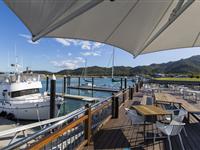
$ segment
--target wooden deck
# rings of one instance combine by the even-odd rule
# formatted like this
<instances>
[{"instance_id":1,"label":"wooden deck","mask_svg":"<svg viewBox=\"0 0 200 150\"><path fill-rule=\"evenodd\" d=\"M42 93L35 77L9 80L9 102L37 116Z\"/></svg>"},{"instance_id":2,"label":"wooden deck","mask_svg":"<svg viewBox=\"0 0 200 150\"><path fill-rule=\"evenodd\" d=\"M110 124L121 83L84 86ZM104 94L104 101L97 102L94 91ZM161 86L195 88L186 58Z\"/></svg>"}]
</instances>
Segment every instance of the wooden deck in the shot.
<instances>
[{"instance_id":1,"label":"wooden deck","mask_svg":"<svg viewBox=\"0 0 200 150\"><path fill-rule=\"evenodd\" d=\"M157 139L154 144L152 140L148 140L144 145L143 134L143 126L138 127L134 126L131 126L130 122L127 117L125 113L124 107L128 107L132 105L134 103L138 103L143 98L141 97L134 96L134 101L127 101L124 106L123 105L120 109L119 119L111 119L93 138L93 143L87 147L84 148L89 150L98 149L123 149L154 150L167 150L170 148L169 147L167 139ZM196 122L195 118L190 117L192 123L186 125L185 127L188 135L187 137L182 133L183 142L186 150L199 150L200 136L200 124ZM173 150L181 150L180 140L176 137L171 138ZM162 134L152 125L148 125L146 128L147 132L150 136L153 132L153 130L156 130L157 136Z\"/></svg>"}]
</instances>

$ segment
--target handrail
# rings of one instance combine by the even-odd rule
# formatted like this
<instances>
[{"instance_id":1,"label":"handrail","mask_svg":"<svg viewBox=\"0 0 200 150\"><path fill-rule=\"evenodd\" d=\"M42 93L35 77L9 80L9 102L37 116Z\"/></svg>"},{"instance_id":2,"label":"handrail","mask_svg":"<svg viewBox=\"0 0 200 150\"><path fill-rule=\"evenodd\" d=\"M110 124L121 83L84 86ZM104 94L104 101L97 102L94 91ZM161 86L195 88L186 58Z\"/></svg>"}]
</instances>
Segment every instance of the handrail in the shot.
<instances>
[{"instance_id":1,"label":"handrail","mask_svg":"<svg viewBox=\"0 0 200 150\"><path fill-rule=\"evenodd\" d=\"M70 129L73 128L79 124L84 121L88 118L88 115L85 115L79 118L79 119L74 122L73 122L68 125L67 125L56 132L52 134L51 134L47 137L42 138L42 139L34 144L30 147L30 150L40 149L50 142L54 140L58 137L63 134Z\"/></svg>"},{"instance_id":2,"label":"handrail","mask_svg":"<svg viewBox=\"0 0 200 150\"><path fill-rule=\"evenodd\" d=\"M127 89L124 89L113 95L116 97L121 96L119 95L123 94L123 92L129 90L129 88L125 88Z\"/></svg>"},{"instance_id":3,"label":"handrail","mask_svg":"<svg viewBox=\"0 0 200 150\"><path fill-rule=\"evenodd\" d=\"M11 129L5 130L1 132L0 133L0 137L11 134L15 133L29 129L30 129L42 126L48 124L52 123L65 119L65 118L75 114L76 113L84 109L84 107L82 107L64 116L59 117L55 118L42 121L34 123L33 123L27 125L21 126ZM106 98L104 101L102 101L98 102L91 106L91 108L95 108L101 104L106 102L107 101L111 99L111 97Z\"/></svg>"},{"instance_id":4,"label":"handrail","mask_svg":"<svg viewBox=\"0 0 200 150\"><path fill-rule=\"evenodd\" d=\"M65 123L69 120L75 117L76 116L83 114L87 109L83 109L83 110L72 115L63 120L60 121L50 126L39 131L34 134L23 139L15 142L15 143L9 145L3 148L5 150L11 150L16 148L30 141L43 134L63 124L64 123Z\"/></svg>"},{"instance_id":5,"label":"handrail","mask_svg":"<svg viewBox=\"0 0 200 150\"><path fill-rule=\"evenodd\" d=\"M92 109L92 114L96 113L97 112L103 108L111 103L112 102L106 101L108 102L101 105L100 106L100 107L93 110Z\"/></svg>"},{"instance_id":6,"label":"handrail","mask_svg":"<svg viewBox=\"0 0 200 150\"><path fill-rule=\"evenodd\" d=\"M67 121L71 119L80 114L82 114L87 110L82 108L81 108L78 110L76 110L76 112L72 114L69 115L71 116L64 116L57 118L51 119L50 118L52 124L52 122L56 122L55 120L59 121L58 120L58 119L61 120L61 121L54 124L53 125L43 129L36 133L26 138L16 142L4 148L7 149L12 149L20 146L41 135L42 134L54 128L55 124L59 123L61 124L65 123L63 121L64 118ZM19 126L17 130L14 129L6 130L7 131L0 132L0 136L7 135L11 133L13 133L13 130L14 130L14 133L35 127L47 124L51 123L50 122L49 120L47 120L40 123L33 123L32 126L29 127L29 125L25 125L25 128L24 126L20 127ZM112 98L110 97L108 98L103 101L97 103L91 106L91 108L95 108L94 109L99 106L102 106L99 104L105 103L105 102L110 100ZM82 111L79 110L83 109L82 110Z\"/></svg>"},{"instance_id":7,"label":"handrail","mask_svg":"<svg viewBox=\"0 0 200 150\"><path fill-rule=\"evenodd\" d=\"M29 124L27 125L21 126L11 129L5 130L1 132L0 133L0 137L11 134L15 133L29 129L35 128L41 126L49 124L65 119L74 115L80 111L84 109L83 107L70 113L64 116L59 117L51 119L38 122Z\"/></svg>"},{"instance_id":8,"label":"handrail","mask_svg":"<svg viewBox=\"0 0 200 150\"><path fill-rule=\"evenodd\" d=\"M105 103L107 101L111 100L112 96L109 97L102 101L98 102L91 106L92 109L95 108L103 103Z\"/></svg>"}]
</instances>

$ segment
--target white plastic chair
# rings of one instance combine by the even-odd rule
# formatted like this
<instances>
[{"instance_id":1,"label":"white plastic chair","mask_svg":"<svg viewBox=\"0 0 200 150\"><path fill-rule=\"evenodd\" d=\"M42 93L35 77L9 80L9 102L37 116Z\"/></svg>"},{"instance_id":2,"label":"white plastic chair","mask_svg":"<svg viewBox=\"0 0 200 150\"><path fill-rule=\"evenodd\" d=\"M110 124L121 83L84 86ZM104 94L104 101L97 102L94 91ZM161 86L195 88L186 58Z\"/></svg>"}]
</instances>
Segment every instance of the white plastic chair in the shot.
<instances>
[{"instance_id":1,"label":"white plastic chair","mask_svg":"<svg viewBox=\"0 0 200 150\"><path fill-rule=\"evenodd\" d=\"M125 108L127 114L129 119L130 119L131 123L131 125L137 125L135 126L139 127L139 125L144 125L145 120L144 117L137 114L136 110L132 110L132 109ZM155 143L155 131L153 131L153 136L154 134L153 139Z\"/></svg>"},{"instance_id":2,"label":"white plastic chair","mask_svg":"<svg viewBox=\"0 0 200 150\"><path fill-rule=\"evenodd\" d=\"M178 122L183 122L184 119L187 115L187 111L183 110L185 109L180 109L178 115L174 115L173 120L177 121ZM183 130L186 137L187 135L187 133L185 128L183 125Z\"/></svg>"},{"instance_id":3,"label":"white plastic chair","mask_svg":"<svg viewBox=\"0 0 200 150\"><path fill-rule=\"evenodd\" d=\"M178 122L174 120L168 125L158 122L156 122L156 126L163 134L167 135L168 140L169 144L170 150L172 150L172 147L170 137L172 136L176 136L177 134L181 143L182 149L185 150L182 139L180 133L182 130L185 124L185 123Z\"/></svg>"},{"instance_id":4,"label":"white plastic chair","mask_svg":"<svg viewBox=\"0 0 200 150\"><path fill-rule=\"evenodd\" d=\"M144 124L144 117L137 114L136 110L132 110L128 108L125 108L127 114L129 119L130 119L131 123L131 125L139 125Z\"/></svg>"},{"instance_id":5,"label":"white plastic chair","mask_svg":"<svg viewBox=\"0 0 200 150\"><path fill-rule=\"evenodd\" d=\"M179 111L178 115L174 115L173 117L173 121L174 120L178 122L182 122L183 120L187 115L187 111L186 111L183 109L179 109Z\"/></svg>"},{"instance_id":6,"label":"white plastic chair","mask_svg":"<svg viewBox=\"0 0 200 150\"><path fill-rule=\"evenodd\" d=\"M172 120L174 120L178 122L183 122L184 119L187 115L187 111L186 111L183 109L176 109L172 110L166 110L172 113ZM164 118L168 121L171 121L171 117L167 116ZM186 137L187 135L187 133L185 127L183 127L183 130ZM178 115L175 115L175 111L179 111Z\"/></svg>"}]
</instances>

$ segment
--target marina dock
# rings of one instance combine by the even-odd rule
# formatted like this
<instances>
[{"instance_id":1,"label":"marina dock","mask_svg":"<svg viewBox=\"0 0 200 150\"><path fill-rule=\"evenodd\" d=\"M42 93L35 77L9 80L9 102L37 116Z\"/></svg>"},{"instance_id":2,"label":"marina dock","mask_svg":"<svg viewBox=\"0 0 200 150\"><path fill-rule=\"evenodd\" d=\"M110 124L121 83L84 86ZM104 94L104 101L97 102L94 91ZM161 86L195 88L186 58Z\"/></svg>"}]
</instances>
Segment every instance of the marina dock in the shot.
<instances>
[{"instance_id":1,"label":"marina dock","mask_svg":"<svg viewBox=\"0 0 200 150\"><path fill-rule=\"evenodd\" d=\"M118 89L114 89L106 87L101 87L93 86L95 87L89 86L70 86L67 88L72 89L88 90L98 91L111 92L118 92L119 90Z\"/></svg>"},{"instance_id":2,"label":"marina dock","mask_svg":"<svg viewBox=\"0 0 200 150\"><path fill-rule=\"evenodd\" d=\"M61 96L65 98L70 98L80 100L91 102L98 101L99 99L99 98L84 96L76 95L66 94L60 93L56 93L57 96Z\"/></svg>"}]
</instances>

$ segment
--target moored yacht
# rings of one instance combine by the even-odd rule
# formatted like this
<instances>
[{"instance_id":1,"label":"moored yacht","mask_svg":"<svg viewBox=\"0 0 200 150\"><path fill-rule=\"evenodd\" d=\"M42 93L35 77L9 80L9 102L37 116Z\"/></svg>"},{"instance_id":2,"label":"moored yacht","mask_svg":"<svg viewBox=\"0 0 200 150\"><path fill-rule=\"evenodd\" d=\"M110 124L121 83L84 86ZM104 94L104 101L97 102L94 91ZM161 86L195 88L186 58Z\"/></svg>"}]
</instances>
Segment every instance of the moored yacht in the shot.
<instances>
[{"instance_id":1,"label":"moored yacht","mask_svg":"<svg viewBox=\"0 0 200 150\"><path fill-rule=\"evenodd\" d=\"M4 79L0 84L0 112L6 114L11 117L13 118L25 120L41 120L48 119L50 115L50 95L49 97L45 91L44 94L41 94L40 91L42 88L42 86L39 75L36 76L31 73L25 73L19 72L17 68L20 66L16 63L15 65L11 65L16 68L16 72L12 74L9 74L5 75ZM63 102L63 98L57 96L56 101L56 113L60 112L59 111L60 106Z\"/></svg>"}]
</instances>

